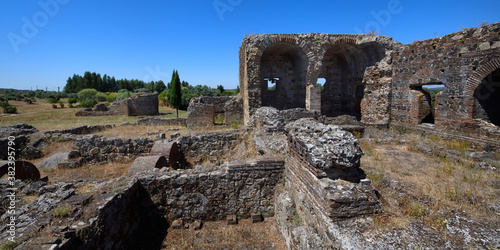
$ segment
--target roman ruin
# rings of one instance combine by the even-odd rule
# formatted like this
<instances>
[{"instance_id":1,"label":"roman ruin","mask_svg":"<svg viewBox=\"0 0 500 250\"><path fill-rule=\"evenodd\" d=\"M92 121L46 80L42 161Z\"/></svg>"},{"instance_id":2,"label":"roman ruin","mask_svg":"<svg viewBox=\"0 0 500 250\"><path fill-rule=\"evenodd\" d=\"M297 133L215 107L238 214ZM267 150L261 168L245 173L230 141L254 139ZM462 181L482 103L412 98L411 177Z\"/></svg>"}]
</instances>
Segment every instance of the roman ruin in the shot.
<instances>
[{"instance_id":1,"label":"roman ruin","mask_svg":"<svg viewBox=\"0 0 500 250\"><path fill-rule=\"evenodd\" d=\"M160 249L163 240L173 229L200 228L201 222L224 221L231 225L244 218L256 223L271 218L276 222L280 234L288 249L379 249L402 248L500 248L498 226L482 226L458 212L439 222L447 236L436 233L437 229L410 222L404 229L382 229L365 227L383 219L382 194L374 188L368 175L361 167L361 159L369 153L362 151L358 140L360 136L375 137L379 134L395 137L377 129L396 127L479 142L491 148L500 146L500 22L410 44L402 44L388 37L372 35L302 34L265 34L245 36L239 51L240 94L235 97L198 97L191 100L186 118L169 119L145 118L134 124L121 124L125 127L138 125L177 126L189 131L181 135L176 128L169 138L163 133L128 139L106 137L97 133L115 128L111 126L86 126L63 130L40 132L28 124L2 127L0 143L7 143L7 136L19 135L19 151L40 159L49 142L64 141L72 145L65 156L50 158L38 166L64 169L110 163L131 164L126 175L115 179L89 183L73 180L49 184L47 179L30 182L18 181L19 191L27 195L37 194L35 199L19 208L17 224L20 232L20 249L36 246L46 249ZM82 111L84 115L107 115L111 113L133 115L158 114L158 96L153 94L147 97L136 96L116 106L100 107L93 111ZM62 203L73 208L67 218L55 218L54 212ZM442 85L446 88L436 96L434 102L423 86ZM385 185L403 193L407 187L394 180L387 180ZM461 161L454 152L447 151L438 155ZM405 138L397 137L388 143L410 145ZM8 226L1 224L0 237L8 238ZM8 214L3 205L1 218L6 221ZM419 150L433 153L432 149L418 146ZM492 216L499 215L494 203ZM423 195L411 199L427 201ZM483 167L486 162L470 162ZM9 203L3 194L1 204ZM4 193L7 182L0 182ZM31 164L29 171L39 172ZM324 85L318 86L319 79L324 79ZM490 167L486 171L498 171Z\"/></svg>"}]
</instances>

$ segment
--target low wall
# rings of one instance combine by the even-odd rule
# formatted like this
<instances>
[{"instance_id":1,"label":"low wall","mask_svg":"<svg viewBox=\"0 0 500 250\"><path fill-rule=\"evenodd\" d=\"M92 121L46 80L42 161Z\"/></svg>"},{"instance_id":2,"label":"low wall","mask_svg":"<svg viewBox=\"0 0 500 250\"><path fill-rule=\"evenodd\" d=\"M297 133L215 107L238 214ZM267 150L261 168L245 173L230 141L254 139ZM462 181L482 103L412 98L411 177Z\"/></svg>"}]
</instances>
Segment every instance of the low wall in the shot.
<instances>
[{"instance_id":1,"label":"low wall","mask_svg":"<svg viewBox=\"0 0 500 250\"><path fill-rule=\"evenodd\" d=\"M159 249L163 240L167 233L168 223L154 204L143 186L138 181L121 194L115 196L101 208L99 210L99 215L93 223L87 229L79 231L79 235L75 239L73 244L63 249Z\"/></svg>"},{"instance_id":2,"label":"low wall","mask_svg":"<svg viewBox=\"0 0 500 250\"><path fill-rule=\"evenodd\" d=\"M195 158L204 158L204 160L209 160L213 162L224 158L240 141L243 134L246 130L230 130L232 131L212 132L199 132L191 135L180 137L178 141L181 150L186 158L194 159Z\"/></svg>"},{"instance_id":3,"label":"low wall","mask_svg":"<svg viewBox=\"0 0 500 250\"><path fill-rule=\"evenodd\" d=\"M187 125L187 118L178 118L166 119L162 119L154 117L149 117L141 119L137 123L138 125L155 126L181 126L186 127Z\"/></svg>"},{"instance_id":4,"label":"low wall","mask_svg":"<svg viewBox=\"0 0 500 250\"><path fill-rule=\"evenodd\" d=\"M213 221L218 220L225 220L228 215L235 215L239 218L248 218L254 213L262 214L266 218L274 215L274 197L276 185L281 182L283 176L284 164L283 158L276 156L269 156L264 158L249 159L244 161L231 163L214 168L212 171L199 173L194 170L175 171L159 176L139 176L139 181L146 189L157 207L161 207L163 212L170 221L181 218L185 222L189 223L195 220Z\"/></svg>"},{"instance_id":5,"label":"low wall","mask_svg":"<svg viewBox=\"0 0 500 250\"><path fill-rule=\"evenodd\" d=\"M376 195L375 191L371 186L369 180L365 179L358 183L354 183L341 180L333 180L328 178L318 179L306 166L309 164L296 154L290 151L286 159L285 173L285 188L289 194L304 225L317 233L319 240L316 244L332 249L341 248L342 244L339 240L337 233L331 225L336 221L364 215L369 215L380 212L381 208ZM297 242L293 243L290 225L278 221L281 233L289 244L297 244L301 245L305 242ZM283 216L277 214L276 218L283 217Z\"/></svg>"},{"instance_id":6,"label":"low wall","mask_svg":"<svg viewBox=\"0 0 500 250\"><path fill-rule=\"evenodd\" d=\"M130 162L139 156L148 155L154 143L151 139L129 139L125 140L118 138L108 138L96 135L87 135L80 138L76 139L75 143L81 156L80 163L98 164L112 162Z\"/></svg>"},{"instance_id":7,"label":"low wall","mask_svg":"<svg viewBox=\"0 0 500 250\"><path fill-rule=\"evenodd\" d=\"M210 97L202 96L197 98L193 98L190 102L188 109L188 119L187 124L189 129L196 129L200 127L212 127L216 125L223 125L242 124L243 118L243 100L239 97L230 96Z\"/></svg>"}]
</instances>

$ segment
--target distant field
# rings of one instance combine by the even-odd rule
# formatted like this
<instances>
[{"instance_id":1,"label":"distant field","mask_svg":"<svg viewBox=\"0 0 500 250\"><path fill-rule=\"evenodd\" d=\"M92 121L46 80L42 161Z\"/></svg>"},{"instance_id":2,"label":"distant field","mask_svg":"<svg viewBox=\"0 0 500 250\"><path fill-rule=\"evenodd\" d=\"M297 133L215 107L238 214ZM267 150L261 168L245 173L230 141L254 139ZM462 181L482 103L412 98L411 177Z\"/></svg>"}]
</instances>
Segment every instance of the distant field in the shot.
<instances>
[{"instance_id":1,"label":"distant field","mask_svg":"<svg viewBox=\"0 0 500 250\"><path fill-rule=\"evenodd\" d=\"M65 105L65 108L60 108L58 103L58 108L54 109L51 104L44 100L38 99L36 103L30 104L20 101L10 101L9 103L17 108L19 114L4 115L3 113L0 117L0 126L13 125L13 124L24 123L30 124L34 126L40 131L44 131L69 128L77 126L87 125L108 124L113 124L118 125L124 122L136 123L142 117L132 116L111 116L89 117L76 117L75 113L80 109L76 108L68 108L67 99L62 99ZM157 117L162 118L175 118L176 114L175 109L171 109L166 107L160 107L160 113L163 114ZM179 109L179 117L187 117L187 112Z\"/></svg>"}]
</instances>

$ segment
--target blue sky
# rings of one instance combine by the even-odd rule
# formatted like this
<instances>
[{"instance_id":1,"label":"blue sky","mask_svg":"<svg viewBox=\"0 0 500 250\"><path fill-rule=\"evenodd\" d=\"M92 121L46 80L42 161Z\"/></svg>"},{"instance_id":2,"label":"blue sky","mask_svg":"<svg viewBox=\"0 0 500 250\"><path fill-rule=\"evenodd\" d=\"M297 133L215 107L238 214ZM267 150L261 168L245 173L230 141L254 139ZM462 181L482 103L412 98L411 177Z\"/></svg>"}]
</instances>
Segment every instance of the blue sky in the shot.
<instances>
[{"instance_id":1,"label":"blue sky","mask_svg":"<svg viewBox=\"0 0 500 250\"><path fill-rule=\"evenodd\" d=\"M397 41L404 43L441 36L468 27L478 27L483 20L492 23L500 21L500 0L453 1L401 0L340 1L324 0L299 1L227 0L132 1L128 0L54 0L24 1L8 0L3 2L0 14L0 88L32 89L36 88L54 90L64 87L69 76L90 71L113 76L117 78L170 81L172 70L177 69L181 78L193 85L203 84L214 87L220 84L227 88L236 88L238 81L238 50L244 35L266 33L364 33L373 29L380 29L380 34L393 37Z\"/></svg>"}]
</instances>

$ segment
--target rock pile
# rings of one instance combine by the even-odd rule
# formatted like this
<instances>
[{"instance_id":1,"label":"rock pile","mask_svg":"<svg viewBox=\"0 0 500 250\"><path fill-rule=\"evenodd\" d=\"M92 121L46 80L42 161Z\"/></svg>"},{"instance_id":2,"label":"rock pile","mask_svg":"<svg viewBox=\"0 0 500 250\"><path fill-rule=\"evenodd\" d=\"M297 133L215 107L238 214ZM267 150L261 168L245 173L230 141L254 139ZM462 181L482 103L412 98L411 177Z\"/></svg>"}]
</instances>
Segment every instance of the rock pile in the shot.
<instances>
[{"instance_id":1,"label":"rock pile","mask_svg":"<svg viewBox=\"0 0 500 250\"><path fill-rule=\"evenodd\" d=\"M289 124L285 127L289 134L289 140L293 149L307 160L313 166L326 172L330 172L335 169L354 168L358 168L360 159L363 154L357 140L352 133L345 131L334 125L325 125L316 121L303 118Z\"/></svg>"}]
</instances>

